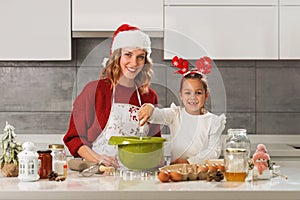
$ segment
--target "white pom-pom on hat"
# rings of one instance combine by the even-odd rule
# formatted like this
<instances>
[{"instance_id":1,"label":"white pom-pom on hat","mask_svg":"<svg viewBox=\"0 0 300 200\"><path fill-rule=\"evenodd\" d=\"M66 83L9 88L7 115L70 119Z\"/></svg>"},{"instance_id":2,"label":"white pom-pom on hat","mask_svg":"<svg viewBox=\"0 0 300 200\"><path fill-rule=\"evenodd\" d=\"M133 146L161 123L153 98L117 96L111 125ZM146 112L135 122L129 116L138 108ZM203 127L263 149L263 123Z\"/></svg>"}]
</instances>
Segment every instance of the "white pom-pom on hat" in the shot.
<instances>
[{"instance_id":1,"label":"white pom-pom on hat","mask_svg":"<svg viewBox=\"0 0 300 200\"><path fill-rule=\"evenodd\" d=\"M102 67L106 67L107 63L109 59L110 58L103 58L102 65Z\"/></svg>"},{"instance_id":2,"label":"white pom-pom on hat","mask_svg":"<svg viewBox=\"0 0 300 200\"><path fill-rule=\"evenodd\" d=\"M139 48L143 49L147 52L147 56L150 57L151 51L151 44L150 37L139 29L138 27L133 26L126 24L122 24L114 33L112 39L111 49L110 53L114 52L116 49L128 47L129 48Z\"/></svg>"}]
</instances>

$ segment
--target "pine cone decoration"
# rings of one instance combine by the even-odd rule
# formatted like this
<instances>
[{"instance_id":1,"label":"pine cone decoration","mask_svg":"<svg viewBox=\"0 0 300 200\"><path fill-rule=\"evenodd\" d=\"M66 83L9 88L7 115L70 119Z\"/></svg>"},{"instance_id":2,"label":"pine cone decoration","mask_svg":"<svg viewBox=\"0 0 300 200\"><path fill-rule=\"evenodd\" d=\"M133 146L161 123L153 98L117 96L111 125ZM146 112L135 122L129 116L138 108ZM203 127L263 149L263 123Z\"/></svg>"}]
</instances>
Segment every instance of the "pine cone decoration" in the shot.
<instances>
[{"instance_id":1,"label":"pine cone decoration","mask_svg":"<svg viewBox=\"0 0 300 200\"><path fill-rule=\"evenodd\" d=\"M48 175L50 176L48 176L50 181L55 181L55 179L59 176L57 175L59 174L54 171L53 171Z\"/></svg>"},{"instance_id":2,"label":"pine cone decoration","mask_svg":"<svg viewBox=\"0 0 300 200\"><path fill-rule=\"evenodd\" d=\"M216 172L208 172L206 179L207 181L211 181L215 180L215 181L219 182L224 179L224 174L219 170Z\"/></svg>"},{"instance_id":3,"label":"pine cone decoration","mask_svg":"<svg viewBox=\"0 0 300 200\"><path fill-rule=\"evenodd\" d=\"M59 174L54 171L53 171L49 174L48 178L49 176L49 181L62 181L66 180L66 177L64 176L59 176L57 175Z\"/></svg>"}]
</instances>

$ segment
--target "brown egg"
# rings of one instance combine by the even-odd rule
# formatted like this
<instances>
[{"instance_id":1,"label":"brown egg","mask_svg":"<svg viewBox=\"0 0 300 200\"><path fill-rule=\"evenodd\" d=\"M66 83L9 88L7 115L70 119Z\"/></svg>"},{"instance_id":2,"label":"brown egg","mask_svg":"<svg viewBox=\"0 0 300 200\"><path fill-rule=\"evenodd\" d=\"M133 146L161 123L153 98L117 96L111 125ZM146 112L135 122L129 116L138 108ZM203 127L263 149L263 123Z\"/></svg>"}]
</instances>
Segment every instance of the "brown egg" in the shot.
<instances>
[{"instance_id":1,"label":"brown egg","mask_svg":"<svg viewBox=\"0 0 300 200\"><path fill-rule=\"evenodd\" d=\"M224 164L219 163L217 166L218 168L221 172L225 172L225 168Z\"/></svg>"},{"instance_id":2,"label":"brown egg","mask_svg":"<svg viewBox=\"0 0 300 200\"><path fill-rule=\"evenodd\" d=\"M207 166L205 167L209 168L209 165L211 165L206 163L202 165Z\"/></svg>"},{"instance_id":3,"label":"brown egg","mask_svg":"<svg viewBox=\"0 0 300 200\"><path fill-rule=\"evenodd\" d=\"M158 175L158 179L162 182L168 182L170 178L170 176L169 172L165 170L161 170Z\"/></svg>"},{"instance_id":4,"label":"brown egg","mask_svg":"<svg viewBox=\"0 0 300 200\"><path fill-rule=\"evenodd\" d=\"M197 169L198 172L206 173L208 171L208 167L205 165L199 165Z\"/></svg>"},{"instance_id":5,"label":"brown egg","mask_svg":"<svg viewBox=\"0 0 300 200\"><path fill-rule=\"evenodd\" d=\"M218 170L218 166L214 163L210 164L209 163L208 170L211 172L216 172Z\"/></svg>"},{"instance_id":6,"label":"brown egg","mask_svg":"<svg viewBox=\"0 0 300 200\"><path fill-rule=\"evenodd\" d=\"M171 171L170 174L170 179L175 182L180 181L182 180L182 176L179 171Z\"/></svg>"}]
</instances>

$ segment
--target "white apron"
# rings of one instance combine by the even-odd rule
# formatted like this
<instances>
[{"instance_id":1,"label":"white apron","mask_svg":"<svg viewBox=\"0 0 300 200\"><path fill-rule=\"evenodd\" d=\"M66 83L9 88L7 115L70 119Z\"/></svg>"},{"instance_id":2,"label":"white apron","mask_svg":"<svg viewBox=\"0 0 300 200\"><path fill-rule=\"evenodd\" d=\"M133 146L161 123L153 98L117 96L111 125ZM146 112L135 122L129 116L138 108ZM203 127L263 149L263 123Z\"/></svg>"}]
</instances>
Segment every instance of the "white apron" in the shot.
<instances>
[{"instance_id":1,"label":"white apron","mask_svg":"<svg viewBox=\"0 0 300 200\"><path fill-rule=\"evenodd\" d=\"M109 118L105 127L101 133L96 139L93 143L92 149L96 152L100 154L105 154L111 156L117 157L120 167L121 168L125 168L120 161L118 157L118 148L113 145L109 145L108 142L111 136L140 136L139 130L138 112L140 107L134 105L123 103L115 103L115 87L113 88L111 112L110 113ZM139 104L141 107L141 100L139 92L136 86L136 88ZM141 136L147 135L144 132Z\"/></svg>"}]
</instances>

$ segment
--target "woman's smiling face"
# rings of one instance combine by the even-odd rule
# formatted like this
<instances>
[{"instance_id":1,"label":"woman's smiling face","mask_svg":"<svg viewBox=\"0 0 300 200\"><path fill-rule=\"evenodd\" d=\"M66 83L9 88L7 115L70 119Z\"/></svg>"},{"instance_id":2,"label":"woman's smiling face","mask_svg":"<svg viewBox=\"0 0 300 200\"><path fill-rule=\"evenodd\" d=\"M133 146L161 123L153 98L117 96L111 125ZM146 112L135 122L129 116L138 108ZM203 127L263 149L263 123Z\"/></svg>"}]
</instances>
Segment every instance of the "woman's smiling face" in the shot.
<instances>
[{"instance_id":1,"label":"woman's smiling face","mask_svg":"<svg viewBox=\"0 0 300 200\"><path fill-rule=\"evenodd\" d=\"M145 50L138 48L123 48L121 52L120 64L122 71L122 73L127 79L134 80L134 79L141 70L142 70L146 60L146 54Z\"/></svg>"},{"instance_id":2,"label":"woman's smiling face","mask_svg":"<svg viewBox=\"0 0 300 200\"><path fill-rule=\"evenodd\" d=\"M202 82L198 79L189 79L191 78L183 80L182 89L180 95L181 100L183 103L187 112L192 115L200 115L201 113L201 108L203 108L206 100L208 97L208 93L206 92Z\"/></svg>"}]
</instances>

